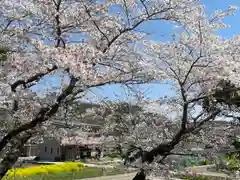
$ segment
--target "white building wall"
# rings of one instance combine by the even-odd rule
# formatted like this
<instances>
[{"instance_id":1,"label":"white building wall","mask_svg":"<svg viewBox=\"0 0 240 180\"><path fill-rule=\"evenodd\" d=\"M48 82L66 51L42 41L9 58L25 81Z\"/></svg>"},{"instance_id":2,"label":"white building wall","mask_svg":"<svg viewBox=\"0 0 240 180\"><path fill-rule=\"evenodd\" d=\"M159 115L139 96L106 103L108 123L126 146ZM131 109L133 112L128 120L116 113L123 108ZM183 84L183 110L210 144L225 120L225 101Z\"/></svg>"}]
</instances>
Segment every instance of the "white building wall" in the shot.
<instances>
[{"instance_id":1,"label":"white building wall","mask_svg":"<svg viewBox=\"0 0 240 180\"><path fill-rule=\"evenodd\" d=\"M30 157L31 156L39 156L39 152L40 152L38 145L27 145L26 147L26 151L27 151L26 155Z\"/></svg>"},{"instance_id":2,"label":"white building wall","mask_svg":"<svg viewBox=\"0 0 240 180\"><path fill-rule=\"evenodd\" d=\"M60 141L57 140L53 138L44 138L43 143L42 142L39 146L40 151L39 156L41 160L54 161L55 159L55 157L60 157L61 155Z\"/></svg>"}]
</instances>

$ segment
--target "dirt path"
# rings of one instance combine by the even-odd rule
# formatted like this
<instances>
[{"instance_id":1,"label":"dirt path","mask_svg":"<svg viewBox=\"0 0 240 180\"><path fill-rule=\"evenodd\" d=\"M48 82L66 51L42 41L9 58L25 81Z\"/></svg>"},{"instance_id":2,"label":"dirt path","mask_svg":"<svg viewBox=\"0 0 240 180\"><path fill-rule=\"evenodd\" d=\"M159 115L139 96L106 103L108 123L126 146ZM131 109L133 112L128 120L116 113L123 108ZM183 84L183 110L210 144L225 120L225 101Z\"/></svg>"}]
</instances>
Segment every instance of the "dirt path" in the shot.
<instances>
[{"instance_id":1,"label":"dirt path","mask_svg":"<svg viewBox=\"0 0 240 180\"><path fill-rule=\"evenodd\" d=\"M105 176L93 178L82 179L85 180L132 180L136 173L128 173L130 174L125 174L110 176Z\"/></svg>"},{"instance_id":2,"label":"dirt path","mask_svg":"<svg viewBox=\"0 0 240 180\"><path fill-rule=\"evenodd\" d=\"M125 174L110 176L105 176L93 178L83 179L81 180L132 180L136 174L137 173L127 173L129 174ZM153 180L165 180L165 178L163 177L159 177L152 179ZM174 178L171 180L182 180L180 179Z\"/></svg>"},{"instance_id":3,"label":"dirt path","mask_svg":"<svg viewBox=\"0 0 240 180\"><path fill-rule=\"evenodd\" d=\"M113 168L116 167L112 165L108 165L94 164L90 164L84 163L84 165L88 167L92 167L105 168Z\"/></svg>"},{"instance_id":4,"label":"dirt path","mask_svg":"<svg viewBox=\"0 0 240 180\"><path fill-rule=\"evenodd\" d=\"M206 168L213 166L211 165L205 165L207 166L202 166L186 168L188 171L201 175L209 176L220 177L227 177L227 174L218 172L214 172L208 171L208 169ZM135 171L134 173L130 173L118 175L110 176L105 176L93 178L83 179L86 180L132 180L136 173ZM84 164L90 167L110 168L112 168L115 166L105 165L88 164ZM159 177L155 179L153 180L163 180L166 178L162 177ZM178 180L180 179L176 179L174 180Z\"/></svg>"},{"instance_id":5,"label":"dirt path","mask_svg":"<svg viewBox=\"0 0 240 180\"><path fill-rule=\"evenodd\" d=\"M188 171L201 175L210 176L218 177L222 177L226 178L228 175L224 173L218 172L213 172L208 170L207 168L215 166L213 165L207 165L205 166L200 166L187 168Z\"/></svg>"}]
</instances>

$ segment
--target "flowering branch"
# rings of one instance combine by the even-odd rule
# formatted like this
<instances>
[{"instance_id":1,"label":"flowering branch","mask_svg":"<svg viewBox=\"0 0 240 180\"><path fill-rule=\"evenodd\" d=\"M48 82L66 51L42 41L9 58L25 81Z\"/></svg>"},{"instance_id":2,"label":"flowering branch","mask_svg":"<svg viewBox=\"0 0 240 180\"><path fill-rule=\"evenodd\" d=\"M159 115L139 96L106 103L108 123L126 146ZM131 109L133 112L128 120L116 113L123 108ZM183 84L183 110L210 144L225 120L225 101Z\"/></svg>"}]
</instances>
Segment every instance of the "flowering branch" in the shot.
<instances>
[{"instance_id":1,"label":"flowering branch","mask_svg":"<svg viewBox=\"0 0 240 180\"><path fill-rule=\"evenodd\" d=\"M10 85L11 86L11 90L14 92L16 92L16 88L21 85L23 85L24 88L28 88L32 86L32 84L30 83L37 82L41 79L39 78L41 78L46 75L52 72L58 68L57 66L53 66L52 68L46 70L48 71L44 73L38 73L35 75L31 77L26 80L19 80Z\"/></svg>"},{"instance_id":2,"label":"flowering branch","mask_svg":"<svg viewBox=\"0 0 240 180\"><path fill-rule=\"evenodd\" d=\"M39 112L33 120L18 127L19 128L14 129L11 131L5 136L3 138L0 142L0 151L2 151L2 150L11 139L16 136L20 133L28 130L33 129L38 125L46 121L50 118L55 115L61 104L65 99L65 98L73 92L73 90L75 87L78 79L72 76L70 82L68 86L58 97L55 103L49 107L42 107Z\"/></svg>"}]
</instances>

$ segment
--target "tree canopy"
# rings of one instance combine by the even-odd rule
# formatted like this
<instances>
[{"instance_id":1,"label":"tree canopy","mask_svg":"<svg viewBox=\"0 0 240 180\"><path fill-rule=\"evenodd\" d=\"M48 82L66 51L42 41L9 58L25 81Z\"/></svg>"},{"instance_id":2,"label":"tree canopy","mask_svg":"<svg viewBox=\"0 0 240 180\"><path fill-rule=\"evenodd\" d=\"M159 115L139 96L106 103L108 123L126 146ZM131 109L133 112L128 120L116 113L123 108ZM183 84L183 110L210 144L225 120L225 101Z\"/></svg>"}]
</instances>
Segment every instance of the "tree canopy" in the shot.
<instances>
[{"instance_id":1,"label":"tree canopy","mask_svg":"<svg viewBox=\"0 0 240 180\"><path fill-rule=\"evenodd\" d=\"M104 120L103 132L118 131L118 139L120 143L130 142L135 144L136 153L130 163L141 163L140 171L135 179L139 176L145 178L146 166L152 166L159 168L167 157L171 155L177 146L183 146L187 140L217 138L215 135L203 131L203 127L220 117L231 117L235 120L239 111L239 72L240 40L239 35L229 39L224 39L216 34L217 30L227 26L224 22L224 17L233 15L239 8L229 5L228 9L214 12L211 16L207 15L205 8L198 0L156 0L152 1L142 0L138 1L130 0L83 1L73 0L30 0L26 1L12 0L1 0L0 5L0 46L0 93L2 110L6 111L6 116L1 117L2 136L0 142L1 161L0 166L0 179L14 164L20 155L20 149L31 138L45 134L53 135L52 121L56 119L70 120L74 118L82 118L92 113ZM162 83L166 85L169 81L173 82L172 87L175 93L173 97L167 96L155 101L159 106L157 113L146 113L144 106L151 103L144 95L139 98L136 106L130 108L129 104L120 102L114 103L102 102L103 106L85 112L86 104L76 104L76 101L81 101L91 89L116 84L124 85L133 91L140 91L135 87L139 84ZM178 27L176 33L171 35L172 41L159 41L149 39L148 33L141 29L143 25L155 21L169 21ZM47 92L44 96L32 91L32 87L37 86L44 77L58 74L61 78L60 88L47 87ZM222 142L218 137L219 142L213 147L217 149ZM162 27L155 27L160 32ZM9 144L11 149L5 150ZM228 133L223 133L224 138ZM174 113L173 117L168 116Z\"/></svg>"}]
</instances>

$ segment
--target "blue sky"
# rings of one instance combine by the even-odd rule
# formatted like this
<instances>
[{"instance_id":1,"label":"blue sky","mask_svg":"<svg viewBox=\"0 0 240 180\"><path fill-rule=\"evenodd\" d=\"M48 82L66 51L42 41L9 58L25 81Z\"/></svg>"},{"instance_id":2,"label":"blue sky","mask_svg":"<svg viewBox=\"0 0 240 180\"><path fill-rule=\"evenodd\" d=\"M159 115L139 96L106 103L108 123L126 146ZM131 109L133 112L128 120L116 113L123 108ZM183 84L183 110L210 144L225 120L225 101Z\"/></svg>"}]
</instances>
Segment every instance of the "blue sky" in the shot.
<instances>
[{"instance_id":1,"label":"blue sky","mask_svg":"<svg viewBox=\"0 0 240 180\"><path fill-rule=\"evenodd\" d=\"M113 100L115 99L130 100L128 96L129 92L124 88L119 85L108 85L101 88L91 90L88 95L88 100L97 100L106 99ZM159 22L155 21L153 22L144 24L140 27L142 31L143 30L151 33L151 39L162 41L166 41L171 40L169 35L173 32L172 25L168 22ZM140 90L145 94L147 98L153 99L157 99L162 96L170 95L174 95L174 91L171 90L171 85L159 84L151 84L149 85L143 85L139 86ZM236 16L227 17L224 22L228 24L232 27L218 31L218 34L226 38L230 38L235 35L240 34L240 24L239 26L240 18L240 11L236 12ZM207 13L210 15L213 11L221 9L224 10L228 8L228 5L240 6L240 0L200 0L205 5ZM47 77L42 82L48 81L51 85L56 83L57 79L56 77ZM35 87L34 90L39 89L39 87Z\"/></svg>"}]
</instances>

